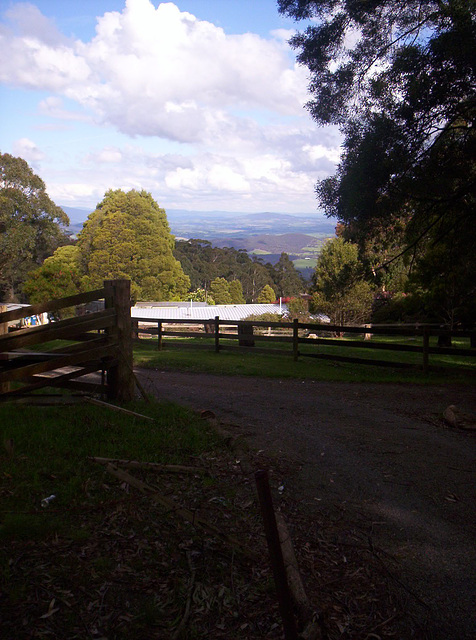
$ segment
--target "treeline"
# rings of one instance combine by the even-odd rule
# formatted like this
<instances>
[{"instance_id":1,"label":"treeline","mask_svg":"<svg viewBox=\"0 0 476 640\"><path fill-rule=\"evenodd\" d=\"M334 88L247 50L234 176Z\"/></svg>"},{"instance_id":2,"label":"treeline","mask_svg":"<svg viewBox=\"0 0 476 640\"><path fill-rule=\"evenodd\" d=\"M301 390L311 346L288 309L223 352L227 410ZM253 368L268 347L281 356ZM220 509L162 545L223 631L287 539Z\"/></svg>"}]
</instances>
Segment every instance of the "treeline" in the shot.
<instances>
[{"instance_id":1,"label":"treeline","mask_svg":"<svg viewBox=\"0 0 476 640\"><path fill-rule=\"evenodd\" d=\"M305 290L305 282L286 253L282 253L278 262L274 265L267 263L256 257L250 257L246 251L227 247L223 248L214 247L209 241L198 239L176 241L174 255L181 264L184 271L190 279L192 292L201 295L201 299L210 301L210 297L216 304L248 302L273 302L280 297L288 297L297 296ZM200 299L197 295L194 299Z\"/></svg>"},{"instance_id":2,"label":"treeline","mask_svg":"<svg viewBox=\"0 0 476 640\"><path fill-rule=\"evenodd\" d=\"M146 191L109 190L89 216L77 238L73 240L66 233L68 220L64 212L51 201L41 180L23 159L0 153L0 300L36 303L100 287L105 279L129 278L134 301L187 300L205 301L210 304L271 303L282 297L291 299L291 316L306 320L310 315L326 314L334 324L419 321L472 326L476 316L475 273L474 228L468 228L463 238L455 223L444 236L432 240L431 235L408 252L408 234L413 221L409 212L393 215L386 223L374 221L371 233L357 218L337 226L335 238L326 242L319 256L310 284L306 284L285 252L274 266L235 248L217 248L204 239L174 240L164 211Z\"/></svg>"}]
</instances>

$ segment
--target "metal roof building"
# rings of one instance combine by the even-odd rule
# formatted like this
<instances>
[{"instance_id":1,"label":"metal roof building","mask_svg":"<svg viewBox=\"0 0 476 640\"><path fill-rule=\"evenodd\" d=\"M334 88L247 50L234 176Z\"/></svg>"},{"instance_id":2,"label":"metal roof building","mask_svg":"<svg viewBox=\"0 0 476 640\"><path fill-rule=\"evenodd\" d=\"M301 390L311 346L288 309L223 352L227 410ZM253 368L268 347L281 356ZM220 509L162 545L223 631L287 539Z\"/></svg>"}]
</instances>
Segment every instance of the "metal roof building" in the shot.
<instances>
[{"instance_id":1,"label":"metal roof building","mask_svg":"<svg viewBox=\"0 0 476 640\"><path fill-rule=\"evenodd\" d=\"M236 321L244 320L251 315L260 315L265 313L282 314L287 313L287 306L283 304L247 304L204 306L196 304L175 307L167 306L155 306L147 308L137 306L131 307L131 314L132 318L141 319L147 321L162 320L172 322L175 320L195 320L212 321L217 315L221 320Z\"/></svg>"}]
</instances>

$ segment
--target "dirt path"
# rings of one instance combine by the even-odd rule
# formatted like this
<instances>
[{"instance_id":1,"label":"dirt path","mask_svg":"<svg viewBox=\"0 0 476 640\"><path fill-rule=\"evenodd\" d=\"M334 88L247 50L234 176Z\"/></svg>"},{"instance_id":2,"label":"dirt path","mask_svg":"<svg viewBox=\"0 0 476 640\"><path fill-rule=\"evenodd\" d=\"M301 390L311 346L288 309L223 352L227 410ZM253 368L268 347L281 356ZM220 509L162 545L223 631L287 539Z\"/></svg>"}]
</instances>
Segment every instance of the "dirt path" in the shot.
<instances>
[{"instance_id":1,"label":"dirt path","mask_svg":"<svg viewBox=\"0 0 476 640\"><path fill-rule=\"evenodd\" d=\"M251 446L287 458L298 473L283 479L285 490L294 492L307 507L340 522L344 532L346 527L359 527L372 545L391 560L396 580L401 582L434 622L430 637L460 640L476 637L476 583L474 457L474 434L447 428L441 418L442 411L452 403L466 411L476 412L476 389L449 386L423 387L412 385L373 385L233 377L141 370L139 374L144 386L161 400L173 401L197 409L210 409L236 433L245 433Z\"/></svg>"}]
</instances>

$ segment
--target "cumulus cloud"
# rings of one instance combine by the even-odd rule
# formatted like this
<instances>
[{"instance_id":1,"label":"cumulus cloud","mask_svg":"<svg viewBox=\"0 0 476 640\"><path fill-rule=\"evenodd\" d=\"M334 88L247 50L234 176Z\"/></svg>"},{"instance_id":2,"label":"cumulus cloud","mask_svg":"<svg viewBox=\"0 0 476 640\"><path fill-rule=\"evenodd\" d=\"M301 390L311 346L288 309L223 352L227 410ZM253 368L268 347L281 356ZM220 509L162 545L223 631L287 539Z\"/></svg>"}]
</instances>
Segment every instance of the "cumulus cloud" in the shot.
<instances>
[{"instance_id":1,"label":"cumulus cloud","mask_svg":"<svg viewBox=\"0 0 476 640\"><path fill-rule=\"evenodd\" d=\"M90 123L123 133L131 144L112 143L100 149L96 143L85 152L73 180L66 170L51 169L47 180L50 193L61 202L81 201L94 205L108 188L144 188L174 206L183 206L188 199L201 209L215 202L217 207L238 209L251 200L255 207L269 210L271 201L280 203L280 210L300 211L315 207L313 182L331 172L340 155L337 133L320 134L303 108L307 96L308 70L296 64L287 42L293 31L278 28L267 38L251 33L229 35L221 28L181 10L172 2L154 3L149 0L127 0L122 11L110 11L97 18L95 36L89 41L67 39L32 5L15 5L6 14L9 24L0 28L0 83L50 93L38 103L39 114L73 126L75 122ZM44 156L31 140L17 140L15 153L32 162L39 162ZM140 138L167 141L167 148L182 150L177 153L155 153L141 148Z\"/></svg>"},{"instance_id":2,"label":"cumulus cloud","mask_svg":"<svg viewBox=\"0 0 476 640\"><path fill-rule=\"evenodd\" d=\"M47 45L54 46L66 43L67 39L63 36L54 23L43 15L37 7L32 4L22 2L11 6L5 13L6 18L14 25L14 32L18 35L24 38L37 38Z\"/></svg>"},{"instance_id":3,"label":"cumulus cloud","mask_svg":"<svg viewBox=\"0 0 476 640\"><path fill-rule=\"evenodd\" d=\"M14 155L20 157L24 159L30 164L34 167L38 167L39 163L45 158L45 155L38 147L33 141L27 138L22 138L17 140L13 144L13 151Z\"/></svg>"},{"instance_id":4,"label":"cumulus cloud","mask_svg":"<svg viewBox=\"0 0 476 640\"><path fill-rule=\"evenodd\" d=\"M119 148L112 147L106 147L98 152L88 155L85 162L92 162L102 164L113 164L121 162L123 155Z\"/></svg>"},{"instance_id":5,"label":"cumulus cloud","mask_svg":"<svg viewBox=\"0 0 476 640\"><path fill-rule=\"evenodd\" d=\"M89 42L68 42L57 33L55 27L33 7L12 10L7 14L14 27L3 31L0 37L2 50L10 52L3 62L0 73L3 82L25 87L47 89L76 100L91 109L105 122L130 135L153 135L181 141L196 141L202 139L220 111L231 106L249 109L261 108L288 115L301 112L306 93L306 72L292 63L286 48L280 40L266 39L254 34L228 35L219 27L180 10L171 2L159 4L157 8L148 0L128 0L122 12L107 12L97 20L96 36Z\"/></svg>"},{"instance_id":6,"label":"cumulus cloud","mask_svg":"<svg viewBox=\"0 0 476 640\"><path fill-rule=\"evenodd\" d=\"M41 114L57 119L62 120L87 121L91 120L90 116L87 115L76 110L75 111L65 108L63 99L57 96L49 96L39 102L38 109Z\"/></svg>"},{"instance_id":7,"label":"cumulus cloud","mask_svg":"<svg viewBox=\"0 0 476 640\"><path fill-rule=\"evenodd\" d=\"M333 163L337 163L340 159L341 151L340 147L327 147L321 144L315 145L306 145L303 147L303 151L307 152L312 160L317 160L323 158L328 160Z\"/></svg>"}]
</instances>

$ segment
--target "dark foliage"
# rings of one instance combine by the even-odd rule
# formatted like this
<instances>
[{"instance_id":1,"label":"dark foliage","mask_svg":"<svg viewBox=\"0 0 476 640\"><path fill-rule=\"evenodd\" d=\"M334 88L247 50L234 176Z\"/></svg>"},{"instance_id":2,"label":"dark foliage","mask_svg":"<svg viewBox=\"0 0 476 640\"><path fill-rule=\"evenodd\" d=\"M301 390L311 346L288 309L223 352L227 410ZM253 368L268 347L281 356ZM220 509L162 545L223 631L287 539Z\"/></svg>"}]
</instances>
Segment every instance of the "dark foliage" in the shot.
<instances>
[{"instance_id":1,"label":"dark foliage","mask_svg":"<svg viewBox=\"0 0 476 640\"><path fill-rule=\"evenodd\" d=\"M289 295L279 291L298 288L292 293L299 293L303 286L301 277L286 254L282 254L280 261L275 267L268 263L264 263L258 258L251 258L246 251L227 247L223 248L214 247L209 241L198 239L191 239L186 241L177 241L174 254L191 281L191 289L203 289L209 292L212 281L218 278L224 278L230 282L236 280L241 282L244 297L247 302L256 302L263 288L268 285L274 289L277 295Z\"/></svg>"},{"instance_id":2,"label":"dark foliage","mask_svg":"<svg viewBox=\"0 0 476 640\"><path fill-rule=\"evenodd\" d=\"M68 218L61 208L54 204L47 194L44 182L34 173L25 160L6 154L0 154L0 299L12 300L19 292L28 272L37 267L61 245L66 244L68 240L63 227L69 223Z\"/></svg>"},{"instance_id":3,"label":"dark foliage","mask_svg":"<svg viewBox=\"0 0 476 640\"><path fill-rule=\"evenodd\" d=\"M419 285L431 294L434 277L429 277L428 264L436 246L443 247L443 252L451 251L452 259L438 269L438 278L448 282L448 288L455 286L454 272L470 267L475 272L476 230L474 223L476 173L475 169L476 143L474 128L476 117L476 5L474 0L393 0L279 0L280 11L298 19L317 18L317 22L291 40L298 52L298 60L311 70L310 91L314 97L307 106L318 124L338 124L344 135L344 151L336 175L319 183L316 189L318 197L327 214L346 224L348 238L358 242L362 250L369 237L387 227L391 230L396 221L406 220L404 232L377 268L384 268L404 254L409 272L418 274ZM469 314L459 306L444 315L458 321ZM461 290L452 298L461 300L471 294L465 281L456 284Z\"/></svg>"}]
</instances>

